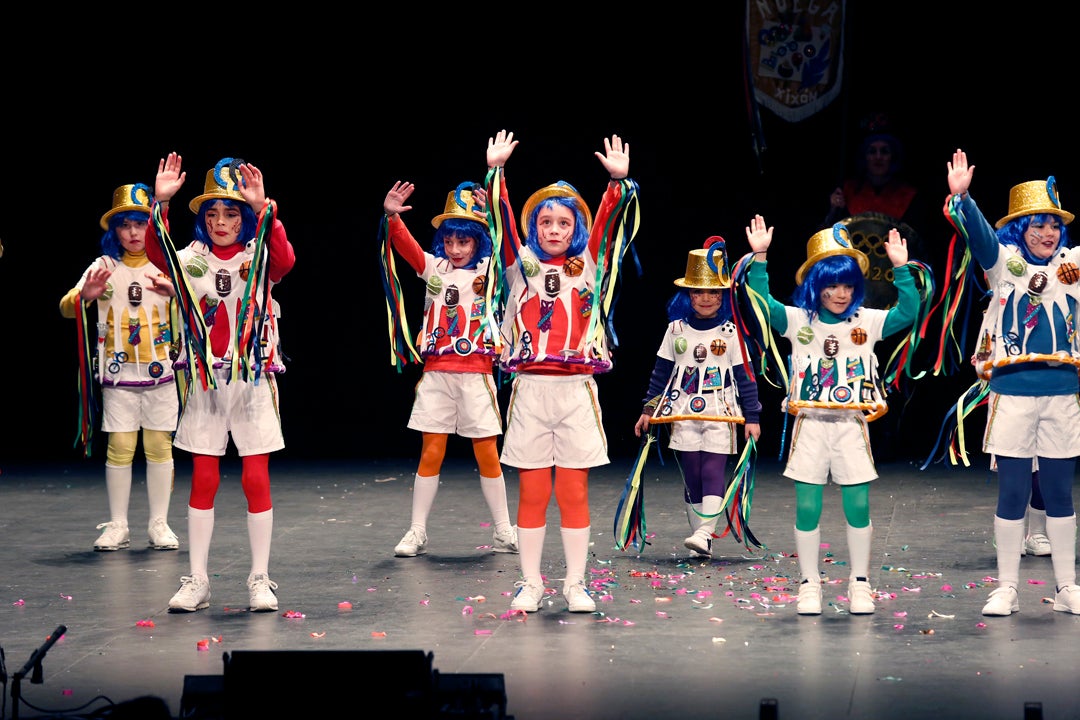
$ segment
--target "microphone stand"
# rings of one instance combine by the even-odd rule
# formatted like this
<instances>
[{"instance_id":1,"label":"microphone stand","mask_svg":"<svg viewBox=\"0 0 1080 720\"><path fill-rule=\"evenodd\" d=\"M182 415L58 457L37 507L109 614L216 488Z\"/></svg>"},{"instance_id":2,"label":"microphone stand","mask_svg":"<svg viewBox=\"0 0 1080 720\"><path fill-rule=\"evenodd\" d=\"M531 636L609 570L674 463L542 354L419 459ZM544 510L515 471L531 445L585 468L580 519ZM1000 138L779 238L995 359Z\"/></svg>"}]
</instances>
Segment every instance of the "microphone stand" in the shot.
<instances>
[{"instance_id":1,"label":"microphone stand","mask_svg":"<svg viewBox=\"0 0 1080 720\"><path fill-rule=\"evenodd\" d=\"M66 632L67 628L63 625L59 625L47 639L45 643L33 652L26 664L12 676L11 696L13 701L12 712L12 720L19 720L19 710L21 682L28 672L32 673L30 681L33 684L43 684L43 676L42 661L48 651Z\"/></svg>"}]
</instances>

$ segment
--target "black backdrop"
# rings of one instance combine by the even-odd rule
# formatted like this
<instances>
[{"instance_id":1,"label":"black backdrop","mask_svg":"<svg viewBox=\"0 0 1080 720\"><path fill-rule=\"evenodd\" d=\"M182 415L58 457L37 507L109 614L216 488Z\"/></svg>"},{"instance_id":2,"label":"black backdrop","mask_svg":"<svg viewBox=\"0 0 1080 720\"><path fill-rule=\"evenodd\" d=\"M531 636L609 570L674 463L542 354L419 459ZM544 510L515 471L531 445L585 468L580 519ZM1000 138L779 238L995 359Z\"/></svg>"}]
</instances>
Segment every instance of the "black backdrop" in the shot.
<instances>
[{"instance_id":1,"label":"black backdrop","mask_svg":"<svg viewBox=\"0 0 1080 720\"><path fill-rule=\"evenodd\" d=\"M186 200L201 192L205 173L221 157L241 157L261 167L298 257L295 269L275 291L283 310L284 349L291 361L281 383L286 455L296 458L374 458L417 453L420 437L405 427L419 368L392 369L379 273L377 232L384 193L399 178L417 183L407 222L423 245L430 240L429 219L443 209L446 193L464 179L483 180L486 138L506 127L521 141L507 169L509 188L520 204L534 189L559 179L573 183L595 206L607 177L593 154L613 132L631 144L631 176L640 183L641 230L634 244L644 274L627 264L615 320L619 341L614 372L598 378L612 456L632 455L639 443L631 432L665 322L664 308L691 250L712 234L724 236L735 259L747 251L744 227L756 211L777 228L770 263L774 294L785 298L836 180L851 167L858 120L870 109L885 108L906 141L908 176L920 186L939 221L922 232L939 275L950 228L937 212L947 192L945 165L955 147L964 147L978 167L972 192L991 220L1005 214L1011 184L1056 175L1066 209L1077 211L1080 183L1070 106L1075 62L1052 2L996 13L977 3L849 0L844 93L808 120L792 124L761 108L765 152L753 152L742 66L743 2L718 3L704 15L593 18L538 12L532 38L529 21L489 22L467 33L450 23L432 38L371 17L347 28L326 17L318 32L282 19L257 41L197 49L186 35L183 54L167 53L168 38L143 38L146 60L133 63L109 43L88 39L62 62L44 63L6 47L6 119L0 143L2 181L0 315L3 414L0 418L0 464L78 458L75 323L60 316L57 303L99 251L99 217L109 208L113 188L132 181L152 184L158 160L173 149L181 153L189 177L170 218L177 243L191 236ZM966 375L922 381L904 420L914 455L928 454L945 409L974 379ZM778 395L766 387L763 452L776 453L782 426ZM423 287L406 275L403 287L417 314ZM104 442L99 432L94 456L104 458Z\"/></svg>"}]
</instances>

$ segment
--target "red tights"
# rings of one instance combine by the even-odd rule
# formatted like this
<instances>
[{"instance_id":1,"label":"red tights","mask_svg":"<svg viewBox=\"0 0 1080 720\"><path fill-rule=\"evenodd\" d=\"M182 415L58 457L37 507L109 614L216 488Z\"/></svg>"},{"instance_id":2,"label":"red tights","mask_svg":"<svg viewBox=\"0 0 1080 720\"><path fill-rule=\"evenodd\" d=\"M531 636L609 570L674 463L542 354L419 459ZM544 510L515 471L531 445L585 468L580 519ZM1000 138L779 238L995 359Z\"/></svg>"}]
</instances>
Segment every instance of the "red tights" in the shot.
<instances>
[{"instance_id":1,"label":"red tights","mask_svg":"<svg viewBox=\"0 0 1080 720\"><path fill-rule=\"evenodd\" d=\"M566 468L557 466L553 468L519 469L519 498L517 522L520 528L537 528L545 525L547 510L553 489L552 474L554 469L554 492L561 516L560 525L564 528L582 528L590 526L588 495L588 468Z\"/></svg>"},{"instance_id":2,"label":"red tights","mask_svg":"<svg viewBox=\"0 0 1080 720\"><path fill-rule=\"evenodd\" d=\"M242 456L242 468L241 483L250 513L257 513L272 509L268 466L269 454ZM193 471L189 505L197 509L212 509L220 483L220 457L195 454L193 458Z\"/></svg>"}]
</instances>

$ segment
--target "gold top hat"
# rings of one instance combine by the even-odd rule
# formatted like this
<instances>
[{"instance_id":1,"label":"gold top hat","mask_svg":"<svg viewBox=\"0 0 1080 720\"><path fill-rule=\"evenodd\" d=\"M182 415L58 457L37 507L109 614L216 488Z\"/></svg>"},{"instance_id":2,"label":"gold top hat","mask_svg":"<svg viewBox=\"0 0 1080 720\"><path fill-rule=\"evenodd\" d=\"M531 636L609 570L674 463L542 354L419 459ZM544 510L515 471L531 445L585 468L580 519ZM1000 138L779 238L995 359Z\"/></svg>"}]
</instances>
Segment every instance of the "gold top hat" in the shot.
<instances>
[{"instance_id":1,"label":"gold top hat","mask_svg":"<svg viewBox=\"0 0 1080 720\"><path fill-rule=\"evenodd\" d=\"M718 242L708 242L708 248L691 250L688 255L686 269L684 277L675 280L674 284L679 287L691 289L725 289L731 287L731 279L724 262L724 246L721 238L715 236L709 240Z\"/></svg>"},{"instance_id":2,"label":"gold top hat","mask_svg":"<svg viewBox=\"0 0 1080 720\"><path fill-rule=\"evenodd\" d=\"M243 159L225 158L217 163L215 167L207 172L204 187L204 194L200 195L192 200L189 205L190 210L197 214L205 201L215 199L229 199L243 203L247 203L237 188L242 181L237 166L244 163Z\"/></svg>"},{"instance_id":3,"label":"gold top hat","mask_svg":"<svg viewBox=\"0 0 1080 720\"><path fill-rule=\"evenodd\" d=\"M1009 200L1009 214L997 221L995 227L999 229L1015 218L1027 215L1040 214L1052 214L1060 216L1066 225L1073 221L1074 215L1061 209L1061 204L1057 191L1055 178L1051 176L1045 181L1030 181L1013 186L1010 191Z\"/></svg>"},{"instance_id":4,"label":"gold top hat","mask_svg":"<svg viewBox=\"0 0 1080 720\"><path fill-rule=\"evenodd\" d=\"M448 193L444 212L432 218L432 226L438 229L444 220L454 218L481 222L486 224L487 219L484 208L477 201L473 191L478 185L472 182L462 182L455 190Z\"/></svg>"},{"instance_id":5,"label":"gold top hat","mask_svg":"<svg viewBox=\"0 0 1080 720\"><path fill-rule=\"evenodd\" d=\"M521 215L521 223L520 228L523 232L527 232L529 218L538 204L551 197L568 197L573 198L586 221L586 233L591 231L592 218L590 210L584 200L572 185L562 180L542 188L529 197L524 206Z\"/></svg>"},{"instance_id":6,"label":"gold top hat","mask_svg":"<svg viewBox=\"0 0 1080 720\"><path fill-rule=\"evenodd\" d=\"M865 254L851 246L847 229L843 224L837 223L832 227L818 232L812 236L807 245L807 259L796 272L796 283L801 285L805 278L806 274L814 264L827 257L839 255L848 255L857 261L864 276L869 273L869 259Z\"/></svg>"},{"instance_id":7,"label":"gold top hat","mask_svg":"<svg viewBox=\"0 0 1080 720\"><path fill-rule=\"evenodd\" d=\"M119 186L113 193L111 209L102 216L100 223L102 229L108 230L109 219L118 213L129 211L138 211L150 214L152 201L150 195L150 188L143 184L128 184Z\"/></svg>"}]
</instances>

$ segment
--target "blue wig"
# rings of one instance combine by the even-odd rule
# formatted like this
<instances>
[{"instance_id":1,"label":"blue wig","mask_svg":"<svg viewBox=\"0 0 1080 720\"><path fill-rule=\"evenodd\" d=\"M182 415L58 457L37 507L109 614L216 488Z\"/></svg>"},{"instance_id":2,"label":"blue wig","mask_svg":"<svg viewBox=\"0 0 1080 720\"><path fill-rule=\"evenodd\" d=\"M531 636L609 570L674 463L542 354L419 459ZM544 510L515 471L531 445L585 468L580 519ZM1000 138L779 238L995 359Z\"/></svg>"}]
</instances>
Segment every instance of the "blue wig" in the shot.
<instances>
[{"instance_id":1,"label":"blue wig","mask_svg":"<svg viewBox=\"0 0 1080 720\"><path fill-rule=\"evenodd\" d=\"M491 256L492 252L492 241L484 223L467 219L447 218L441 222L434 235L431 251L435 257L442 259L447 258L443 242L446 238L455 236L474 239L475 243L475 253L468 263L462 267L469 269L475 268L480 261Z\"/></svg>"},{"instance_id":2,"label":"blue wig","mask_svg":"<svg viewBox=\"0 0 1080 720\"><path fill-rule=\"evenodd\" d=\"M102 254L119 261L124 251L115 230L127 221L134 221L148 223L150 218L148 213L140 211L124 211L114 214L108 221L109 228L104 234L101 240L101 246Z\"/></svg>"},{"instance_id":3,"label":"blue wig","mask_svg":"<svg viewBox=\"0 0 1080 720\"><path fill-rule=\"evenodd\" d=\"M571 210L575 218L575 226L573 235L565 256L570 257L581 255L587 247L589 235L586 219L578 206L576 198L563 196L553 196L546 199L537 204L529 218L526 240L526 245L542 260L551 260L552 256L540 248L536 226L536 219L541 209L551 209L558 205Z\"/></svg>"},{"instance_id":4,"label":"blue wig","mask_svg":"<svg viewBox=\"0 0 1080 720\"><path fill-rule=\"evenodd\" d=\"M669 322L680 321L687 322L695 316L691 300L691 288L680 288L671 298L667 304L667 315ZM722 322L729 320L733 317L729 294L726 290L720 289L721 303L716 317Z\"/></svg>"},{"instance_id":5,"label":"blue wig","mask_svg":"<svg viewBox=\"0 0 1080 720\"><path fill-rule=\"evenodd\" d=\"M237 244L245 244L250 240L255 238L258 227L258 218L248 203L226 198L210 198L202 203L198 211L194 229L195 238L210 247L214 245L206 230L206 211L219 201L229 208L239 208L242 220L242 227L237 239Z\"/></svg>"},{"instance_id":6,"label":"blue wig","mask_svg":"<svg viewBox=\"0 0 1080 720\"><path fill-rule=\"evenodd\" d=\"M1035 258L1030 252L1024 239L1024 235L1033 222L1047 223L1056 222L1060 225L1060 242L1054 253L1070 245L1067 227L1059 215L1051 213L1038 213L1018 217L1008 222L1001 228L997 230L997 237L1002 244L1017 247L1022 255L1029 264L1046 265L1048 260Z\"/></svg>"},{"instance_id":7,"label":"blue wig","mask_svg":"<svg viewBox=\"0 0 1080 720\"><path fill-rule=\"evenodd\" d=\"M805 275L803 283L797 286L793 294L793 303L813 319L821 310L820 300L821 294L828 286L841 284L853 286L852 300L846 311L838 317L843 321L854 314L863 303L865 292L865 279L856 259L848 255L833 255L824 258L813 265Z\"/></svg>"}]
</instances>

